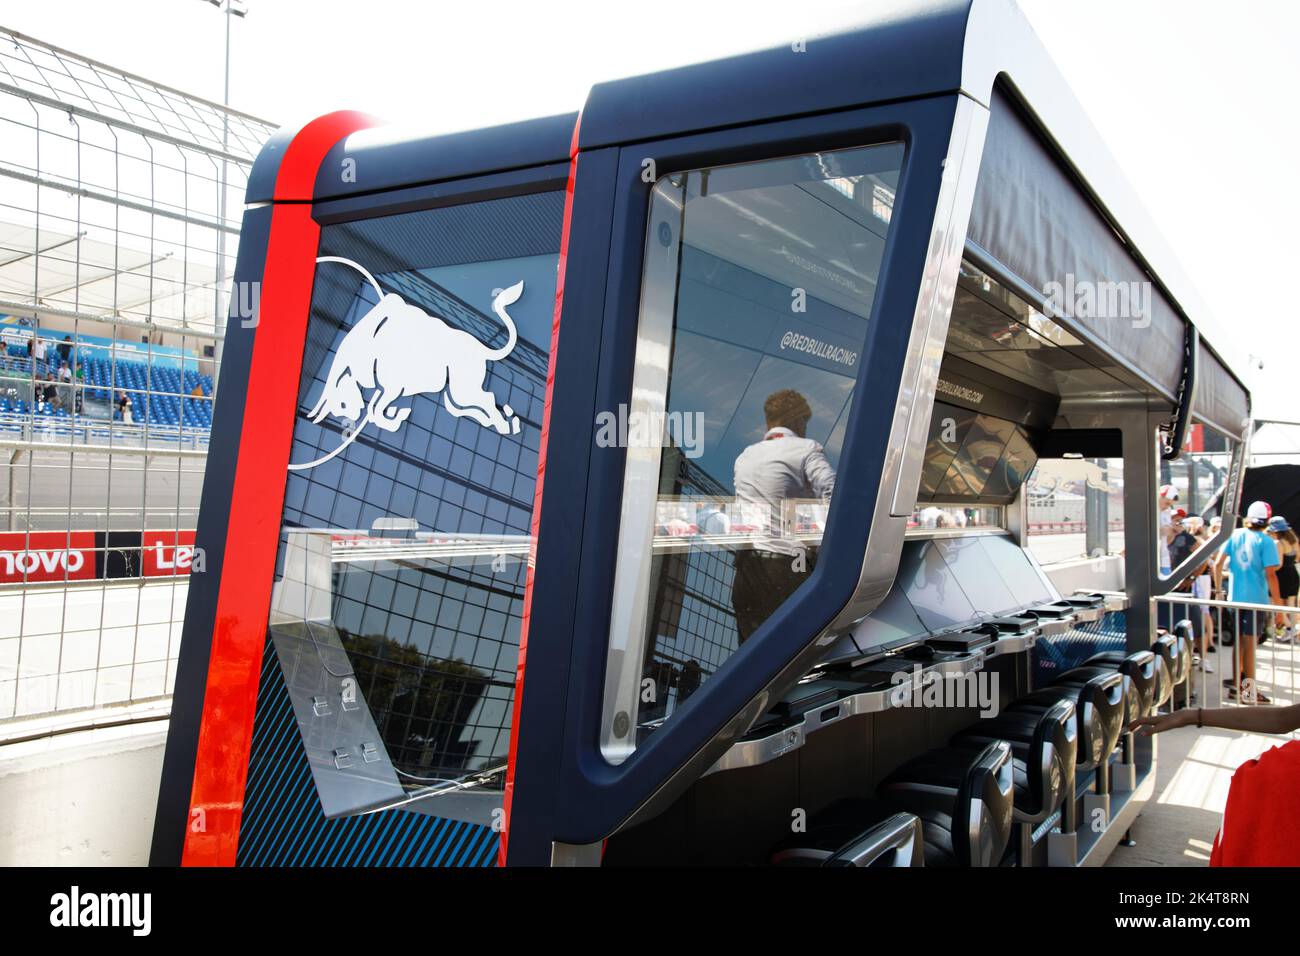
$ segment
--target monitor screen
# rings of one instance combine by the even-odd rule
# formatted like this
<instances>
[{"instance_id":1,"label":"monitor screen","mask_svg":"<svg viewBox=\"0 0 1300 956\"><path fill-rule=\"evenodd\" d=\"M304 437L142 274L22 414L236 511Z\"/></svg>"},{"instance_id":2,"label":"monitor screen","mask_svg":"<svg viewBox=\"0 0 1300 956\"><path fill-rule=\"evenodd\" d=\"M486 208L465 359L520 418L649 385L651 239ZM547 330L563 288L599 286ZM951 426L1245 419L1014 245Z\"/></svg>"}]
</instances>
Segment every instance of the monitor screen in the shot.
<instances>
[{"instance_id":1,"label":"monitor screen","mask_svg":"<svg viewBox=\"0 0 1300 956\"><path fill-rule=\"evenodd\" d=\"M935 402L929 436L924 457L918 497L929 498L936 493L956 454L964 442L976 415L974 411L957 407L941 402Z\"/></svg>"},{"instance_id":2,"label":"monitor screen","mask_svg":"<svg viewBox=\"0 0 1300 956\"><path fill-rule=\"evenodd\" d=\"M1058 597L1051 589L1033 563L1029 554L1018 546L1010 537L995 535L976 538L987 557L990 567L994 568L1015 597L1018 605L1022 607L1054 600Z\"/></svg>"},{"instance_id":3,"label":"monitor screen","mask_svg":"<svg viewBox=\"0 0 1300 956\"><path fill-rule=\"evenodd\" d=\"M853 638L861 652L866 653L888 649L894 646L915 641L928 635L926 628L901 588L900 582L896 581L894 586L884 600L870 616L856 627L852 633Z\"/></svg>"},{"instance_id":4,"label":"monitor screen","mask_svg":"<svg viewBox=\"0 0 1300 956\"><path fill-rule=\"evenodd\" d=\"M976 619L974 607L948 567L934 540L912 540L904 543L895 586L901 587L924 626L931 631L941 630Z\"/></svg>"},{"instance_id":5,"label":"monitor screen","mask_svg":"<svg viewBox=\"0 0 1300 956\"><path fill-rule=\"evenodd\" d=\"M977 415L968 432L959 452L955 456L936 492L936 497L942 499L953 497L977 497L983 494L985 486L1016 427L1012 422L986 415Z\"/></svg>"},{"instance_id":6,"label":"monitor screen","mask_svg":"<svg viewBox=\"0 0 1300 956\"><path fill-rule=\"evenodd\" d=\"M980 542L984 536L972 536L936 539L935 545L962 589L968 595L972 595L978 603L978 611L984 614L998 614L1012 609L1020 604L1009 587L997 572Z\"/></svg>"},{"instance_id":7,"label":"monitor screen","mask_svg":"<svg viewBox=\"0 0 1300 956\"><path fill-rule=\"evenodd\" d=\"M1030 442L1028 434L1023 427L1017 426L1011 435L1003 452L984 487L983 496L990 497L1012 499L1032 470L1037 460L1037 455Z\"/></svg>"}]
</instances>

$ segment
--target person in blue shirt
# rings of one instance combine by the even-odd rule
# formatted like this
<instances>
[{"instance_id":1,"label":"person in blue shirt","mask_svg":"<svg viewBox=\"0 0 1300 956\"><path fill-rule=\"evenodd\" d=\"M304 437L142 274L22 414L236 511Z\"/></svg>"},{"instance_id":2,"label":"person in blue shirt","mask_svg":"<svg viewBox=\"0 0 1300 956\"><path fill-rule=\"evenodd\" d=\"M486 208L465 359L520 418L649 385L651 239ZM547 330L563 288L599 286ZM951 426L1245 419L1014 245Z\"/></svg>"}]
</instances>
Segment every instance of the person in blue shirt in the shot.
<instances>
[{"instance_id":1,"label":"person in blue shirt","mask_svg":"<svg viewBox=\"0 0 1300 956\"><path fill-rule=\"evenodd\" d=\"M1266 502L1256 501L1249 506L1243 527L1235 530L1215 560L1213 574L1216 591L1220 591L1225 565L1230 576L1229 601L1259 604L1280 603L1277 573L1281 560L1276 543L1265 531L1271 516L1271 508ZM1225 679L1229 697L1236 698L1240 687L1240 695L1245 703L1272 703L1255 686L1255 649L1263 615L1256 611L1238 610L1234 654L1234 678Z\"/></svg>"}]
</instances>

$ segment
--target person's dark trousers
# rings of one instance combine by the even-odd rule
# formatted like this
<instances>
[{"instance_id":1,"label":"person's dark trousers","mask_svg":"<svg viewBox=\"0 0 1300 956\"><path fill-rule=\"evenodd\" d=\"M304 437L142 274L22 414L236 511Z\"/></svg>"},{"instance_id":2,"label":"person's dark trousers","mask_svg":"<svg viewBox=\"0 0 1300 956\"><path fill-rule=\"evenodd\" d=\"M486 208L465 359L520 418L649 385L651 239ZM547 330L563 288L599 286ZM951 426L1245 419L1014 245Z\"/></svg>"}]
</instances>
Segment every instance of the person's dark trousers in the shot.
<instances>
[{"instance_id":1,"label":"person's dark trousers","mask_svg":"<svg viewBox=\"0 0 1300 956\"><path fill-rule=\"evenodd\" d=\"M752 549L736 551L732 598L739 643L743 642L780 607L809 576L815 567L816 549L807 549L802 569L796 570L797 556Z\"/></svg>"}]
</instances>

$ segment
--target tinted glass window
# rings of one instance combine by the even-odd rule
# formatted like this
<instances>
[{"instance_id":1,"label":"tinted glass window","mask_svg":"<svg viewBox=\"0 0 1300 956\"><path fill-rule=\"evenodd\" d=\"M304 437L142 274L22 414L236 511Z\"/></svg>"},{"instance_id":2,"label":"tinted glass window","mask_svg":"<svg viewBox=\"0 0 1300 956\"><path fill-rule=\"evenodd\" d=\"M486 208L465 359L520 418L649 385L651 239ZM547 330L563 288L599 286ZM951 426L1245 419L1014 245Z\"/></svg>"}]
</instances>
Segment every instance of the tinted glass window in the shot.
<instances>
[{"instance_id":1,"label":"tinted glass window","mask_svg":"<svg viewBox=\"0 0 1300 956\"><path fill-rule=\"evenodd\" d=\"M921 534L941 529L984 528L1004 528L1006 523L1005 508L1000 505L952 504L927 504L919 502L908 524L908 534Z\"/></svg>"},{"instance_id":2,"label":"tinted glass window","mask_svg":"<svg viewBox=\"0 0 1300 956\"><path fill-rule=\"evenodd\" d=\"M1017 427L1012 433L1003 452L984 487L984 496L1011 499L1016 494L1036 463L1037 457L1023 428Z\"/></svg>"},{"instance_id":3,"label":"tinted glass window","mask_svg":"<svg viewBox=\"0 0 1300 956\"><path fill-rule=\"evenodd\" d=\"M464 794L500 788L507 753L563 208L563 194L550 191L323 227L295 424L271 617L272 640L287 681L322 801L329 816L382 804L415 790ZM286 375L298 356L285 356Z\"/></svg>"},{"instance_id":4,"label":"tinted glass window","mask_svg":"<svg viewBox=\"0 0 1300 956\"><path fill-rule=\"evenodd\" d=\"M701 170L663 178L654 187L649 212L634 381L628 413L627 453L602 736L606 756L620 761L708 679L806 579L815 567L888 232L904 149L893 144ZM618 434L597 432L598 446L617 440ZM650 440L632 430L648 421Z\"/></svg>"}]
</instances>

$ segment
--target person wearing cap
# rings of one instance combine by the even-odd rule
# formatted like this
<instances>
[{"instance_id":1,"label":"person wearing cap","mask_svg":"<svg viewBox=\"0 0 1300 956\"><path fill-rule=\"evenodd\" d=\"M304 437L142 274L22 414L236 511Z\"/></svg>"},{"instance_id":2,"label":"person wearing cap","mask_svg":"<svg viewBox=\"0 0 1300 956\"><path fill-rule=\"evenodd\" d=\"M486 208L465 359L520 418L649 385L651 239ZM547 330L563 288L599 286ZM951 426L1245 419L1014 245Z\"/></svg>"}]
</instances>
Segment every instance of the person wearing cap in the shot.
<instances>
[{"instance_id":1,"label":"person wearing cap","mask_svg":"<svg viewBox=\"0 0 1300 956\"><path fill-rule=\"evenodd\" d=\"M1223 573L1226 566L1230 575L1229 601L1257 604L1279 603L1277 573L1281 560L1276 543L1265 531L1271 516L1271 508L1266 502L1256 501L1249 506L1243 527L1235 529L1216 559L1213 570L1216 591L1221 590ZM1244 703L1272 703L1255 688L1255 659L1256 637L1261 631L1258 611L1238 610L1236 621L1236 642L1234 648L1234 677L1224 680L1230 697L1236 698L1239 686Z\"/></svg>"},{"instance_id":2,"label":"person wearing cap","mask_svg":"<svg viewBox=\"0 0 1300 956\"><path fill-rule=\"evenodd\" d=\"M1297 607L1297 597L1300 593L1300 573L1297 569L1297 556L1300 552L1300 540L1284 516L1274 515L1268 522L1267 531L1277 545L1281 559L1281 566L1276 573L1280 603L1293 608ZM1289 643L1297 637L1297 616L1293 611L1277 615L1277 624L1281 632L1276 639L1281 643Z\"/></svg>"},{"instance_id":3,"label":"person wearing cap","mask_svg":"<svg viewBox=\"0 0 1300 956\"><path fill-rule=\"evenodd\" d=\"M1167 576L1172 570L1170 544L1178 532L1173 523L1174 504L1180 498L1176 489L1172 484L1161 485L1158 491L1158 546L1160 570L1161 575Z\"/></svg>"},{"instance_id":4,"label":"person wearing cap","mask_svg":"<svg viewBox=\"0 0 1300 956\"><path fill-rule=\"evenodd\" d=\"M742 644L807 578L815 565L816 551L793 536L794 527L787 527L787 503L793 499L818 499L829 504L837 476L821 444L805 436L813 412L806 398L794 389L783 389L770 394L763 405L767 429L762 438L744 449L734 463L734 484L737 502L751 506L762 515L759 534L751 548L736 551L732 600L739 640Z\"/></svg>"}]
</instances>

